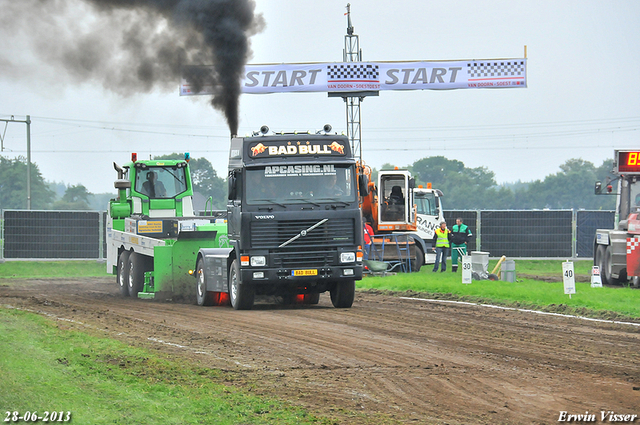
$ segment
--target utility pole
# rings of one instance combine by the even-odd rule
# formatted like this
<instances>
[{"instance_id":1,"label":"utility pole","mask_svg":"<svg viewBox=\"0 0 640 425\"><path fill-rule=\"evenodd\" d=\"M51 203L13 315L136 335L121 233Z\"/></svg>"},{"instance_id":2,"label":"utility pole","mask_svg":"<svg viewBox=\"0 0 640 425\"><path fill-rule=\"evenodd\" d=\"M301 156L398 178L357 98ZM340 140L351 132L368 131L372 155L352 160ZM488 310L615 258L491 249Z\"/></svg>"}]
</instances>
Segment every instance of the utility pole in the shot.
<instances>
[{"instance_id":1,"label":"utility pole","mask_svg":"<svg viewBox=\"0 0 640 425\"><path fill-rule=\"evenodd\" d=\"M0 119L0 122L5 122L5 135L6 133L6 127L10 122L25 123L27 127L26 136L27 134L27 210L31 210L31 154L30 131L30 123L31 125L30 115L27 115L24 121L20 120L16 120L12 114L11 119ZM4 151L4 135L0 138L1 142L1 150Z\"/></svg>"},{"instance_id":2,"label":"utility pole","mask_svg":"<svg viewBox=\"0 0 640 425\"><path fill-rule=\"evenodd\" d=\"M362 157L361 134L360 129L361 125L360 104L365 97L343 97L346 103L347 125L347 134L352 146L352 151L361 161ZM354 28L351 21L350 10L350 3L346 5L347 13L347 33L345 36L345 47L343 51L343 62L362 62L362 51L359 44L359 36L354 33Z\"/></svg>"},{"instance_id":3,"label":"utility pole","mask_svg":"<svg viewBox=\"0 0 640 425\"><path fill-rule=\"evenodd\" d=\"M379 91L359 91L357 92L344 92L328 93L328 97L342 97L346 104L347 136L350 142L353 154L362 160L361 118L360 105L366 96L378 96ZM347 33L345 36L345 47L343 51L343 62L362 62L362 50L360 49L359 36L354 33L354 28L351 21L349 2L346 6L347 11L345 14L347 17Z\"/></svg>"}]
</instances>

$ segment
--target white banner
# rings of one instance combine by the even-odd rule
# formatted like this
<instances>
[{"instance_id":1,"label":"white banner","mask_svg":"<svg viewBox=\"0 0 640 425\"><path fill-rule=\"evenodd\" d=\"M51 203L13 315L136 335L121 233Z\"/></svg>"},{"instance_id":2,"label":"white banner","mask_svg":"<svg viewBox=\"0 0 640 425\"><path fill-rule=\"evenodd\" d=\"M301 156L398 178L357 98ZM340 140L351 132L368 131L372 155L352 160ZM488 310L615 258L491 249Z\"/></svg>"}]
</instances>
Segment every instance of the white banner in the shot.
<instances>
[{"instance_id":1,"label":"white banner","mask_svg":"<svg viewBox=\"0 0 640 425\"><path fill-rule=\"evenodd\" d=\"M527 84L526 79L526 59L492 59L488 60L428 62L356 62L332 63L246 65L241 84L242 92L256 94L290 92L354 92L388 90L462 89L477 88L525 88ZM180 95L201 95L214 94L215 90L210 84L197 93L192 90L192 84L183 76L180 88ZM196 69L198 75L213 74L213 67L191 67L185 70Z\"/></svg>"}]
</instances>

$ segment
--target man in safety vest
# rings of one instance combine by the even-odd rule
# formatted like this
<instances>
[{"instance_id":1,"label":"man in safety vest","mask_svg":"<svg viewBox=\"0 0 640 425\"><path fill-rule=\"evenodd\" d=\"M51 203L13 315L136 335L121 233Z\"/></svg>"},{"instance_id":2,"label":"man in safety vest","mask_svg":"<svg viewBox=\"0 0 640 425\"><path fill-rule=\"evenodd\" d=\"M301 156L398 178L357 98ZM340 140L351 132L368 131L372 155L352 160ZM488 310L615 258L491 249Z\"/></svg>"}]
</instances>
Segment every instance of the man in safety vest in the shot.
<instances>
[{"instance_id":1,"label":"man in safety vest","mask_svg":"<svg viewBox=\"0 0 640 425\"><path fill-rule=\"evenodd\" d=\"M437 272L440 262L442 263L441 272L446 272L446 260L448 253L450 245L450 240L451 234L450 230L446 226L446 222L442 221L439 228L436 229L433 239L433 249L436 253L435 263L434 267L433 272Z\"/></svg>"},{"instance_id":2,"label":"man in safety vest","mask_svg":"<svg viewBox=\"0 0 640 425\"><path fill-rule=\"evenodd\" d=\"M462 218L456 218L456 224L452 228L451 244L452 250L452 272L457 272L458 264L458 258L467 254L467 244L471 236L471 232L467 225L463 224Z\"/></svg>"}]
</instances>

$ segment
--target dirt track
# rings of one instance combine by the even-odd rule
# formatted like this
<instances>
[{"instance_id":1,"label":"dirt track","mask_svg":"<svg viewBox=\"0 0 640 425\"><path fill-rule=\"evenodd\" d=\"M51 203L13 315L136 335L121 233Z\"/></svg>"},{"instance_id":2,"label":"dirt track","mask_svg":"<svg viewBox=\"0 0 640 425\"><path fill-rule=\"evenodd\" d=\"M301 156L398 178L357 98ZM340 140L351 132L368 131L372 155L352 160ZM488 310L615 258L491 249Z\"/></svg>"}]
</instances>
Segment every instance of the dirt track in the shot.
<instances>
[{"instance_id":1,"label":"dirt track","mask_svg":"<svg viewBox=\"0 0 640 425\"><path fill-rule=\"evenodd\" d=\"M595 413L599 421L601 410L640 415L640 326L604 323L469 305L401 299L386 295L358 292L352 309L334 310L327 294L323 294L318 306L284 308L273 304L257 304L253 311L235 311L229 307L199 307L195 305L125 299L119 297L114 278L81 280L23 281L10 287L0 284L0 305L29 309L63 319L61 326L93 329L135 345L144 345L186 357L226 371L236 385L251 385L257 393L288 399L317 413L331 416L339 423L389 423L508 424L557 423L561 410L573 414Z\"/></svg>"}]
</instances>

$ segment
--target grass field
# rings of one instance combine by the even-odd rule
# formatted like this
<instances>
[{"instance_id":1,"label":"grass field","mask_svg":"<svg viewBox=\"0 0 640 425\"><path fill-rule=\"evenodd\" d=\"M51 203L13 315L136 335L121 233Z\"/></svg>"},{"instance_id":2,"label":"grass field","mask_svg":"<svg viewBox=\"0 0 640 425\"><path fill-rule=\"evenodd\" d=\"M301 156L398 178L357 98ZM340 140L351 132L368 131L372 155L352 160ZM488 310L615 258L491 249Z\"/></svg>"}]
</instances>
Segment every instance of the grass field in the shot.
<instances>
[{"instance_id":1,"label":"grass field","mask_svg":"<svg viewBox=\"0 0 640 425\"><path fill-rule=\"evenodd\" d=\"M590 283L576 282L576 293L571 296L565 295L562 279L562 260L516 260L516 274L533 275L544 277L545 281L519 277L514 283L484 280L475 281L471 284L461 284L461 272L453 273L449 264L445 273L431 271L432 266L426 265L417 273L407 274L399 273L395 275L366 277L357 285L361 289L407 292L412 295L419 294L424 297L454 299L475 302L487 303L602 318L618 319L623 318L640 318L640 290L622 286L616 287L591 288ZM574 261L575 276L590 277L592 261ZM487 270L492 270L497 261L491 261Z\"/></svg>"},{"instance_id":2,"label":"grass field","mask_svg":"<svg viewBox=\"0 0 640 425\"><path fill-rule=\"evenodd\" d=\"M438 298L457 299L563 312L574 314L614 318L618 315L640 319L640 290L626 287L591 288L589 283L576 283L576 293L570 298L563 291L561 260L516 260L516 274L540 276L555 282L549 282L519 277L515 283L483 280L467 285L461 284L461 273L432 273L429 265L424 266L419 273L388 275L383 277L366 277L356 285L359 289L380 290L396 292L410 292ZM4 285L11 285L11 278L34 278L89 277L109 276L106 272L106 264L93 261L44 261L38 262L16 261L9 261L0 264L0 279ZM592 265L592 261L574 261L575 276L589 277ZM496 259L489 262L489 272L496 265ZM449 263L448 270L452 270Z\"/></svg>"},{"instance_id":3,"label":"grass field","mask_svg":"<svg viewBox=\"0 0 640 425\"><path fill-rule=\"evenodd\" d=\"M517 272L525 274L533 274L543 276L562 276L562 260L516 260ZM577 275L590 276L593 261L590 259L588 260L584 260L574 261L574 270ZM497 259L489 262L488 270L491 272L497 263Z\"/></svg>"},{"instance_id":4,"label":"grass field","mask_svg":"<svg viewBox=\"0 0 640 425\"><path fill-rule=\"evenodd\" d=\"M6 261L0 264L0 279L7 278L41 278L64 277L98 277L107 275L105 262L80 260L78 261Z\"/></svg>"},{"instance_id":5,"label":"grass field","mask_svg":"<svg viewBox=\"0 0 640 425\"><path fill-rule=\"evenodd\" d=\"M205 423L228 424L323 424L334 423L329 419L314 416L285 402L251 394L250 389L228 386L233 378L220 371L195 365L180 358L129 346L116 340L63 328L51 319L9 308L0 308L0 409L4 419L10 419L13 411L23 413L37 411L40 417L48 412L71 412L72 423L113 424L187 424ZM358 283L359 290L389 291L432 298L457 299L616 319L621 317L640 318L640 290L622 287L610 288L591 288L588 283L576 283L577 293L570 298L563 293L561 261L523 261L516 261L516 273L553 277L550 282L520 278L514 283L484 280L463 286L460 273L431 273L431 266L425 266L420 273L390 275L383 277L366 277ZM0 285L8 286L22 278L106 277L105 264L91 261L57 262L10 262L0 263ZM591 262L575 262L576 275L588 275Z\"/></svg>"},{"instance_id":6,"label":"grass field","mask_svg":"<svg viewBox=\"0 0 640 425\"><path fill-rule=\"evenodd\" d=\"M36 411L41 418L47 411L60 413L65 417L70 411L71 423L86 424L306 424L330 423L326 420L311 416L304 411L279 400L254 396L247 392L224 384L232 379L218 370L196 366L184 360L129 346L111 339L91 336L81 332L59 329L53 321L34 314L0 308L0 383L0 408L5 422L17 411L19 416Z\"/></svg>"}]
</instances>

